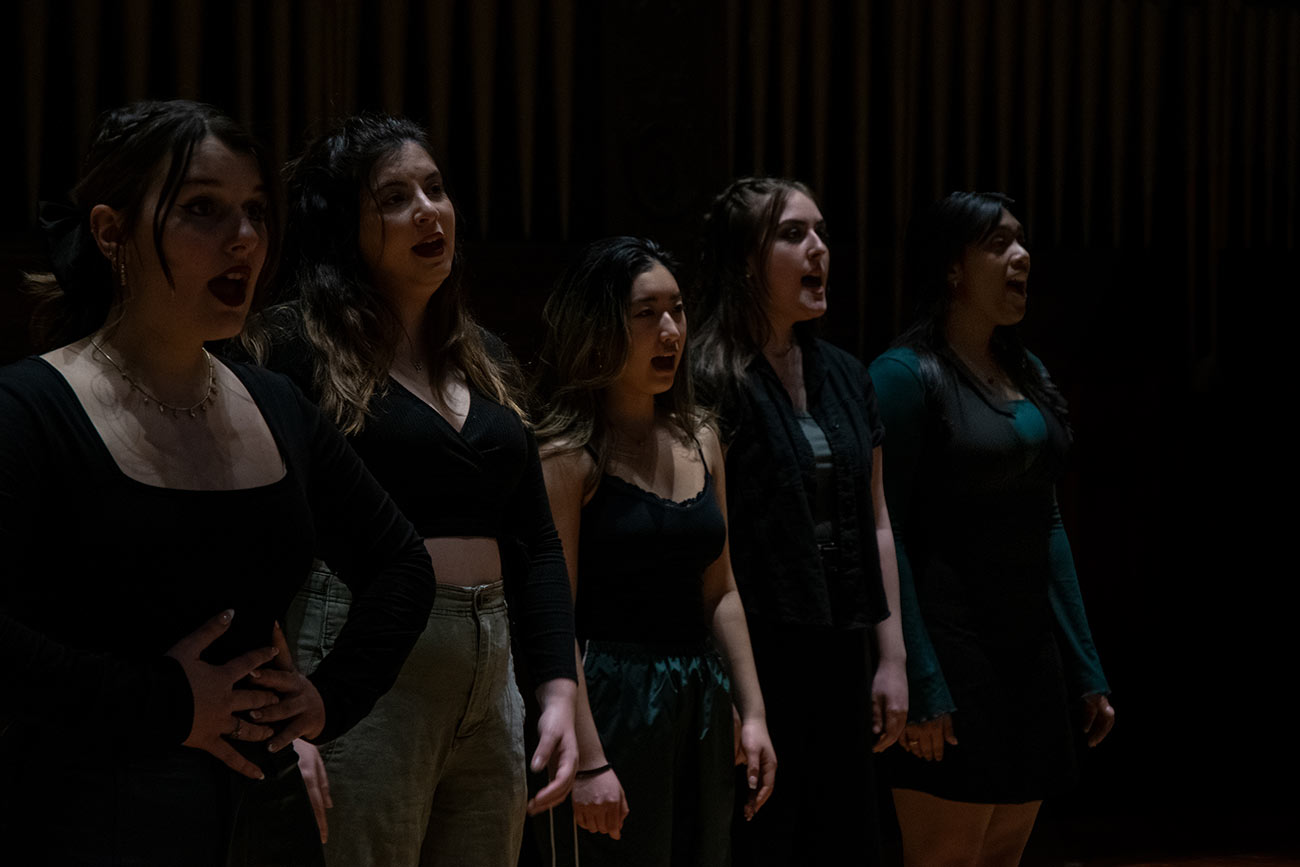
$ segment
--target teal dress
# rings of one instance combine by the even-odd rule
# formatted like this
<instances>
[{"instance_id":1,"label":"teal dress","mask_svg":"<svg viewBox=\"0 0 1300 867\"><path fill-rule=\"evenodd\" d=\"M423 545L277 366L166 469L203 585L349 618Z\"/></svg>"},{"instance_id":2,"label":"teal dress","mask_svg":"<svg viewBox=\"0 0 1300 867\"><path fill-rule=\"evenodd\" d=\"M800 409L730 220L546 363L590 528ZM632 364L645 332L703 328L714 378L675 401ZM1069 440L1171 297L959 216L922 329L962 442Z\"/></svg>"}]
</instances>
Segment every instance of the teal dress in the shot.
<instances>
[{"instance_id":1,"label":"teal dress","mask_svg":"<svg viewBox=\"0 0 1300 867\"><path fill-rule=\"evenodd\" d=\"M946 748L941 762L927 762L899 750L889 751L890 784L958 801L989 803L1022 803L1043 798L1071 784L1077 775L1078 698L1109 691L1087 623L1072 558L1055 499L1055 483L1063 471L1069 431L1052 411L1030 400L998 401L955 359L939 357L937 375L924 376L915 351L895 347L869 366L887 433L883 450L885 488L896 542L912 721L924 721L951 712L958 746Z\"/></svg>"}]
</instances>

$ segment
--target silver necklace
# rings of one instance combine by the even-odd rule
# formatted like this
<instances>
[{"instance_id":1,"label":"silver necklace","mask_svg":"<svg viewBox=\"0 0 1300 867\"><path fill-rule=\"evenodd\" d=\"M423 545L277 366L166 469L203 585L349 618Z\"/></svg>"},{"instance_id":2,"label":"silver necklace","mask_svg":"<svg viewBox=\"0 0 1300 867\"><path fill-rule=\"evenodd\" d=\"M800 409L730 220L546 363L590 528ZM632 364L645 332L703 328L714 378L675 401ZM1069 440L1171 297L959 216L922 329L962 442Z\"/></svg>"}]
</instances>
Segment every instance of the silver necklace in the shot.
<instances>
[{"instance_id":1,"label":"silver necklace","mask_svg":"<svg viewBox=\"0 0 1300 867\"><path fill-rule=\"evenodd\" d=\"M91 344L99 354L103 356L130 386L135 391L141 395L145 406L148 406L151 401L156 404L161 414L171 413L174 418L186 413L190 418L196 418L198 412L205 412L208 406L212 404L216 397L215 366L213 356L204 347L202 350L208 364L208 378L204 396L196 403L187 407L174 406L158 399L124 369L99 343L92 339Z\"/></svg>"}]
</instances>

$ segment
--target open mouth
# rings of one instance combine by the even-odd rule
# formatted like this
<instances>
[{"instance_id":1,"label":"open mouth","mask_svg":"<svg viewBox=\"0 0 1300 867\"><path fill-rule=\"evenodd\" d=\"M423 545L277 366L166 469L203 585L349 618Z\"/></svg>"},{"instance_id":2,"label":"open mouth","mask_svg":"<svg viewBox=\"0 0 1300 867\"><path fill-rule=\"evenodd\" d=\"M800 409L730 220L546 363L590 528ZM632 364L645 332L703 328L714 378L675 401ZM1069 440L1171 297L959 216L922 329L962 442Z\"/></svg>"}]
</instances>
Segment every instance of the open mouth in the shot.
<instances>
[{"instance_id":1,"label":"open mouth","mask_svg":"<svg viewBox=\"0 0 1300 867\"><path fill-rule=\"evenodd\" d=\"M445 239L441 238L435 238L415 245L411 248L416 255L425 258L436 258L443 255L445 248Z\"/></svg>"},{"instance_id":2,"label":"open mouth","mask_svg":"<svg viewBox=\"0 0 1300 867\"><path fill-rule=\"evenodd\" d=\"M672 354L667 355L661 355L655 356L651 359L651 363L655 370L662 372L673 372L676 365L676 356Z\"/></svg>"},{"instance_id":3,"label":"open mouth","mask_svg":"<svg viewBox=\"0 0 1300 867\"><path fill-rule=\"evenodd\" d=\"M801 282L804 287L812 289L820 289L824 287L825 283L824 277L819 274L806 274L801 278Z\"/></svg>"},{"instance_id":4,"label":"open mouth","mask_svg":"<svg viewBox=\"0 0 1300 867\"><path fill-rule=\"evenodd\" d=\"M1012 292L1023 297L1027 295L1027 281L1023 279L1015 279L1007 281L1007 287Z\"/></svg>"},{"instance_id":5,"label":"open mouth","mask_svg":"<svg viewBox=\"0 0 1300 867\"><path fill-rule=\"evenodd\" d=\"M245 302L250 285L251 269L242 266L231 269L208 282L208 289L220 302L230 307L241 307Z\"/></svg>"}]
</instances>

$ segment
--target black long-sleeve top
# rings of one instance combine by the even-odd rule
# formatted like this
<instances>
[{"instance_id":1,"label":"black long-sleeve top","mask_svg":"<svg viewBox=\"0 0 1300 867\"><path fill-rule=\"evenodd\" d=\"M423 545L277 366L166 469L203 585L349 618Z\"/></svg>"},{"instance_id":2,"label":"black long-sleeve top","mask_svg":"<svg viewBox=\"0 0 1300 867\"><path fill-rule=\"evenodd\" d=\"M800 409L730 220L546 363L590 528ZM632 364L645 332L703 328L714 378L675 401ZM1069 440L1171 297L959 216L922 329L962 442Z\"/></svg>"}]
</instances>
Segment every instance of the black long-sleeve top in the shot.
<instances>
[{"instance_id":1,"label":"black long-sleeve top","mask_svg":"<svg viewBox=\"0 0 1300 867\"><path fill-rule=\"evenodd\" d=\"M47 739L82 735L92 726L102 745L180 745L192 726L193 697L180 663L164 655L176 642L225 609L236 611L229 630L202 655L214 665L271 642L273 624L285 611L318 550L345 567L355 604L334 648L311 677L325 704L326 724L317 741L329 740L353 726L391 685L426 622L435 588L429 557L411 526L337 431L286 377L234 362L229 365L250 393L274 438L287 472L275 483L247 489L204 491L163 488L140 482L122 473L67 381L48 362L33 357L0 370L0 597L0 726ZM9 744L31 743L20 737L9 737Z\"/></svg>"},{"instance_id":2,"label":"black long-sleeve top","mask_svg":"<svg viewBox=\"0 0 1300 867\"><path fill-rule=\"evenodd\" d=\"M879 418L873 386L864 366L852 356L821 340L802 340L804 376L808 411L821 428L831 449L834 468L834 523L831 543L818 545L813 508L817 488L816 461L787 392L767 360L760 354L749 364L745 381L720 383L701 378L701 395L718 410L726 450L727 501L731 562L749 621L847 629L862 629L889 617L876 541L872 486L873 449L884 440L884 427Z\"/></svg>"},{"instance_id":3,"label":"black long-sleeve top","mask_svg":"<svg viewBox=\"0 0 1300 867\"><path fill-rule=\"evenodd\" d=\"M562 545L554 526L535 439L518 415L470 385L471 406L459 433L438 412L391 378L385 390L373 395L362 431L349 437L352 446L424 538L470 535L497 539L513 626L520 644L529 678L538 683L561 677L576 681L573 607ZM314 394L312 361L315 351L303 333L300 311L292 303L267 311L274 342L267 366L291 376L309 395Z\"/></svg>"}]
</instances>

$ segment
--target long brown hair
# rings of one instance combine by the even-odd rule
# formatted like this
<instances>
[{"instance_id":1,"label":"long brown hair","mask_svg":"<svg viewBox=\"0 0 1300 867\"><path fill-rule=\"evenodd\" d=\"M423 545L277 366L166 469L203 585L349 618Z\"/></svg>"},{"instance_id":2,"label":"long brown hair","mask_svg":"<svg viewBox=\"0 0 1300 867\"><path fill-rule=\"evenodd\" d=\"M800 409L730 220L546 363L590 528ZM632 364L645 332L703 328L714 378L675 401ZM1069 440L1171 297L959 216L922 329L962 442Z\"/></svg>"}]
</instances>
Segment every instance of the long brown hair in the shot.
<instances>
[{"instance_id":1,"label":"long brown hair","mask_svg":"<svg viewBox=\"0 0 1300 867\"><path fill-rule=\"evenodd\" d=\"M697 373L709 383L726 383L745 379L747 366L761 351L772 333L767 311L770 295L764 268L776 237L776 229L791 193L799 192L816 201L810 189L796 180L764 177L738 178L715 198L705 219L699 275L692 294L692 343ZM795 331L805 331L811 324L798 323Z\"/></svg>"},{"instance_id":2,"label":"long brown hair","mask_svg":"<svg viewBox=\"0 0 1300 867\"><path fill-rule=\"evenodd\" d=\"M385 389L403 330L395 311L374 285L358 244L362 195L373 195L372 176L376 164L411 141L433 155L423 128L406 118L368 113L347 118L334 130L316 139L288 167L289 216L286 237L286 271L301 308L305 337L315 347L313 381L322 411L350 435L363 429L371 398ZM507 353L491 354L483 331L467 309L462 282L462 253L457 243L450 275L433 295L426 310L427 353L433 370L441 375L458 370L472 386L523 417L521 376ZM265 322L257 322L245 333L244 344L258 361L267 359L271 337Z\"/></svg>"},{"instance_id":3,"label":"long brown hair","mask_svg":"<svg viewBox=\"0 0 1300 867\"><path fill-rule=\"evenodd\" d=\"M608 462L609 430L605 416L606 391L619 379L628 355L631 340L628 319L632 282L658 264L672 272L676 264L665 250L649 239L621 236L591 243L559 279L544 308L544 333L534 381L534 394L541 407L536 431L544 452L556 453L587 449L593 453L597 468L588 483L594 483ZM705 420L695 404L685 348L671 389L655 396L657 410L683 441L694 442Z\"/></svg>"}]
</instances>

